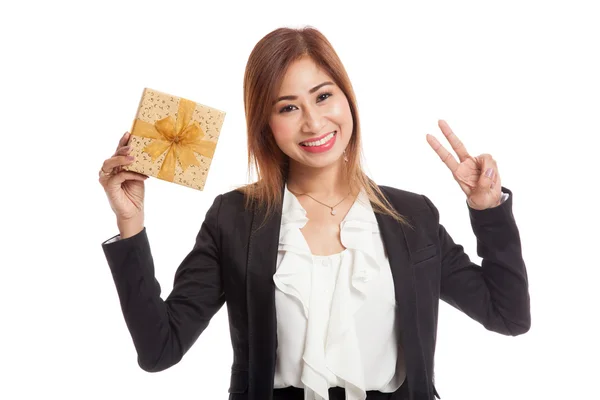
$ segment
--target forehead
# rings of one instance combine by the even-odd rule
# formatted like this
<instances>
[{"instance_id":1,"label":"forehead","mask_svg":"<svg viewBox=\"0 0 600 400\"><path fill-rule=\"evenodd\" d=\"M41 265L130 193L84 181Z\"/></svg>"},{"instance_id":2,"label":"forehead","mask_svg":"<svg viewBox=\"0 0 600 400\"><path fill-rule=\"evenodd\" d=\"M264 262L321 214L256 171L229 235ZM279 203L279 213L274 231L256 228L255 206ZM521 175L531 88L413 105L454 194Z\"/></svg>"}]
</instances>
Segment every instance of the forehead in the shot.
<instances>
[{"instance_id":1,"label":"forehead","mask_svg":"<svg viewBox=\"0 0 600 400\"><path fill-rule=\"evenodd\" d=\"M332 79L323 69L319 68L315 62L309 57L305 56L293 62L288 68L281 83L279 93L283 95L290 94L300 94L308 91L319 84L325 81L332 81Z\"/></svg>"}]
</instances>

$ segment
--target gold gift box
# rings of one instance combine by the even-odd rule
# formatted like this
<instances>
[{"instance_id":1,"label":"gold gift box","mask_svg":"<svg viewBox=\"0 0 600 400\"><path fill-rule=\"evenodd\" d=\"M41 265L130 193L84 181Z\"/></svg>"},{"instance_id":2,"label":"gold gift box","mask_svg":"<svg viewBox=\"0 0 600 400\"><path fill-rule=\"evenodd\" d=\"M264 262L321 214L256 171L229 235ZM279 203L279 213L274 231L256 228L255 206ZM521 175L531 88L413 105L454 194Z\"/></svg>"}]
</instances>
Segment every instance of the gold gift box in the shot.
<instances>
[{"instance_id":1,"label":"gold gift box","mask_svg":"<svg viewBox=\"0 0 600 400\"><path fill-rule=\"evenodd\" d=\"M130 154L136 158L133 163L123 167L124 170L133 171L199 190L203 190L224 119L225 112L179 97L174 96L145 87L135 118L128 143L131 148Z\"/></svg>"}]
</instances>

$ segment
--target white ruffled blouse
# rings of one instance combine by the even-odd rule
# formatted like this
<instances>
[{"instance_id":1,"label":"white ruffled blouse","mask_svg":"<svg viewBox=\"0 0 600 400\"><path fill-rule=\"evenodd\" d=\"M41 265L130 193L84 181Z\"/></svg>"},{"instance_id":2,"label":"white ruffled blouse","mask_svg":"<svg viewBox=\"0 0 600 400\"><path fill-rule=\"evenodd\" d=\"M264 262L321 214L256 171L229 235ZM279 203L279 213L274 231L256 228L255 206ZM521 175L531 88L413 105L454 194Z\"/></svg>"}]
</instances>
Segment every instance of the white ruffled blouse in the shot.
<instances>
[{"instance_id":1,"label":"white ruffled blouse","mask_svg":"<svg viewBox=\"0 0 600 400\"><path fill-rule=\"evenodd\" d=\"M286 186L284 195L277 267L274 276L278 342L274 388L292 387L304 388L305 400L329 400L328 388L337 386L346 388L346 400L365 400L367 390L378 390L382 392L393 392L399 388L406 376L402 352L396 340L395 325L395 294L389 261L385 253L376 218L367 195L363 189L341 224L341 242L346 250L330 256L313 256L301 230L307 222L306 211Z\"/></svg>"}]
</instances>

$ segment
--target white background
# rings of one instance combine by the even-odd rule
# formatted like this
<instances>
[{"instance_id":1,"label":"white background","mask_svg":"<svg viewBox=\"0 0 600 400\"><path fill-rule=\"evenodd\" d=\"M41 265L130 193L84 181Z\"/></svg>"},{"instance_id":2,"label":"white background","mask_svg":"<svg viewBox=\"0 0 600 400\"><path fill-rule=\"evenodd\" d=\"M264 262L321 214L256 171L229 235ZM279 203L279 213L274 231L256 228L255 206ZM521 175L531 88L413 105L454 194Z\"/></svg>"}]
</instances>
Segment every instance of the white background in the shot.
<instances>
[{"instance_id":1,"label":"white background","mask_svg":"<svg viewBox=\"0 0 600 400\"><path fill-rule=\"evenodd\" d=\"M146 183L146 226L164 299L171 289L174 272L191 247L213 197L248 182L246 167L246 137L242 98L242 82L245 63L256 41L277 27L313 25L329 38L346 66L358 97L368 173L376 182L426 194L440 210L442 222L475 262L479 263L462 191L424 138L430 132L446 143L436 121L445 118L473 156L488 152L497 160L503 184L514 192L514 208L530 280L532 327L528 334L514 338L491 333L445 303L440 308L435 382L443 399L555 399L600 398L597 387L599 348L597 281L598 275L598 120L600 105L600 25L593 1L405 2L391 6L392 2L250 1L241 4L216 0L187 2L17 2L0 5L2 181L0 201L2 205L0 356L0 399L226 399L232 358L226 312L224 307L180 363L161 373L146 373L137 366L135 350L122 316L115 287L100 244L119 232L98 177L99 166L113 153L121 135L130 128L144 86L194 100L228 112L204 192L150 178Z\"/></svg>"}]
</instances>

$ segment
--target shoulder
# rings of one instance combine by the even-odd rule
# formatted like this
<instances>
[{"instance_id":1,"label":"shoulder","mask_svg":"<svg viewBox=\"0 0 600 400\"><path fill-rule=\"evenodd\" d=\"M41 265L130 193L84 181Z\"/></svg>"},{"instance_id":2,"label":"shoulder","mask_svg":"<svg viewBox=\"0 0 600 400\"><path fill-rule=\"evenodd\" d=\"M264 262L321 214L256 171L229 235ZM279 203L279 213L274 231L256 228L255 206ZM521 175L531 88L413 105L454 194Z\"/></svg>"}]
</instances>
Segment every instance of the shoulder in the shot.
<instances>
[{"instance_id":1,"label":"shoulder","mask_svg":"<svg viewBox=\"0 0 600 400\"><path fill-rule=\"evenodd\" d=\"M377 185L397 212L409 220L411 224L413 223L417 226L429 227L436 230L439 223L439 213L436 207L427 196L422 194L392 187L387 186Z\"/></svg>"},{"instance_id":2,"label":"shoulder","mask_svg":"<svg viewBox=\"0 0 600 400\"><path fill-rule=\"evenodd\" d=\"M235 189L230 191L220 194L216 196L214 201L214 205L218 205L218 207L222 212L229 213L234 212L238 210L242 210L244 207L244 202L245 200L244 195L239 189Z\"/></svg>"},{"instance_id":3,"label":"shoulder","mask_svg":"<svg viewBox=\"0 0 600 400\"><path fill-rule=\"evenodd\" d=\"M236 203L243 203L244 199L244 194L239 190L241 189L235 189L221 194L220 196L222 197L222 202L229 204Z\"/></svg>"},{"instance_id":4,"label":"shoulder","mask_svg":"<svg viewBox=\"0 0 600 400\"><path fill-rule=\"evenodd\" d=\"M214 199L213 204L207 212L207 218L218 226L219 231L223 234L227 235L236 230L238 230L246 224L249 228L252 218L252 213L245 211L245 199L244 194L237 189L217 195Z\"/></svg>"},{"instance_id":5,"label":"shoulder","mask_svg":"<svg viewBox=\"0 0 600 400\"><path fill-rule=\"evenodd\" d=\"M389 186L382 185L378 185L379 188L386 197L389 202L395 207L397 211L403 214L413 214L425 211L430 211L429 200L427 197L419 193L409 191Z\"/></svg>"}]
</instances>

